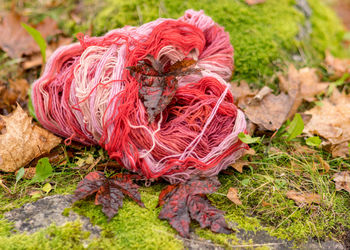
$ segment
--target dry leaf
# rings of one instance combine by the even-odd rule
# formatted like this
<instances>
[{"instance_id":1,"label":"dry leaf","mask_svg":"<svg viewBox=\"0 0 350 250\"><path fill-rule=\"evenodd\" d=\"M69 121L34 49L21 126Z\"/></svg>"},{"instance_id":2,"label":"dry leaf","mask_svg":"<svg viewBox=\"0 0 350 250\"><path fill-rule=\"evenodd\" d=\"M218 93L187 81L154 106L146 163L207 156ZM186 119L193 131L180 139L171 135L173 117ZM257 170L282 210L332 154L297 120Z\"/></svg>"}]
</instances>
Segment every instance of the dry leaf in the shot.
<instances>
[{"instance_id":1,"label":"dry leaf","mask_svg":"<svg viewBox=\"0 0 350 250\"><path fill-rule=\"evenodd\" d=\"M236 188L230 187L227 194L227 198L231 200L231 201L237 205L242 205L242 202L240 200L238 196L238 192Z\"/></svg>"},{"instance_id":2,"label":"dry leaf","mask_svg":"<svg viewBox=\"0 0 350 250\"><path fill-rule=\"evenodd\" d=\"M324 93L330 84L325 82L320 82L319 76L317 74L315 68L304 68L297 70L293 64L289 65L287 76L283 76L281 73L278 77L280 82L280 86L281 90L288 92L288 90L294 87L300 88L300 96L305 100L311 102L316 100L315 96Z\"/></svg>"},{"instance_id":3,"label":"dry leaf","mask_svg":"<svg viewBox=\"0 0 350 250\"><path fill-rule=\"evenodd\" d=\"M58 47L65 45L71 44L74 41L72 40L74 39L70 38L59 37L58 42L54 42L49 45L46 50L46 59L48 59ZM29 59L24 62L23 61L22 68L26 70L28 69L42 65L42 57L41 53L37 53L29 57Z\"/></svg>"},{"instance_id":4,"label":"dry leaf","mask_svg":"<svg viewBox=\"0 0 350 250\"><path fill-rule=\"evenodd\" d=\"M250 101L246 107L240 107L243 108L248 119L257 125L263 130L269 130L273 131L279 129L284 122L295 114L298 108L302 102L302 98L300 92L300 81L296 81L290 82L283 79L280 84L280 87L283 92L278 95L277 96L269 92L273 92L269 90L268 91L268 87L264 87L253 99L255 101ZM295 66L291 66L292 69Z\"/></svg>"},{"instance_id":5,"label":"dry leaf","mask_svg":"<svg viewBox=\"0 0 350 250\"><path fill-rule=\"evenodd\" d=\"M6 110L9 114L12 110L12 106L16 104L17 102L20 103L24 102L27 98L27 95L29 87L30 87L28 82L24 79L18 79L15 81L9 80L9 84L7 85L1 85L1 87L3 87L0 91L0 109Z\"/></svg>"},{"instance_id":6,"label":"dry leaf","mask_svg":"<svg viewBox=\"0 0 350 250\"><path fill-rule=\"evenodd\" d=\"M325 64L327 71L332 75L334 79L338 79L342 77L345 73L349 73L350 75L350 59L341 59L333 57L329 51L326 51Z\"/></svg>"},{"instance_id":7,"label":"dry leaf","mask_svg":"<svg viewBox=\"0 0 350 250\"><path fill-rule=\"evenodd\" d=\"M260 102L261 102L262 99L269 94L273 92L274 91L270 88L266 86L265 86L254 96L255 97L251 99L248 104L256 104Z\"/></svg>"},{"instance_id":8,"label":"dry leaf","mask_svg":"<svg viewBox=\"0 0 350 250\"><path fill-rule=\"evenodd\" d=\"M248 161L238 160L238 161L230 165L232 167L236 170L241 173L243 172L243 168L244 166L248 166L249 164L249 162Z\"/></svg>"},{"instance_id":9,"label":"dry leaf","mask_svg":"<svg viewBox=\"0 0 350 250\"><path fill-rule=\"evenodd\" d=\"M274 205L268 202L262 201L261 205L264 207L271 207Z\"/></svg>"},{"instance_id":10,"label":"dry leaf","mask_svg":"<svg viewBox=\"0 0 350 250\"><path fill-rule=\"evenodd\" d=\"M337 14L340 19L341 19L347 30L350 30L350 14L349 16L350 10L350 1L334 1L336 2L332 2L333 7Z\"/></svg>"},{"instance_id":11,"label":"dry leaf","mask_svg":"<svg viewBox=\"0 0 350 250\"><path fill-rule=\"evenodd\" d=\"M14 12L7 12L2 18L0 25L1 34L0 39L0 48L4 50L11 58L18 58L24 55L29 55L40 51L39 47L29 33L21 26L21 22L27 23L28 19ZM60 32L55 21L51 18L47 18L43 20L43 22L38 24L36 28L42 35L45 38L50 35L54 35Z\"/></svg>"},{"instance_id":12,"label":"dry leaf","mask_svg":"<svg viewBox=\"0 0 350 250\"><path fill-rule=\"evenodd\" d=\"M245 2L249 5L254 5L263 3L267 0L245 0Z\"/></svg>"},{"instance_id":13,"label":"dry leaf","mask_svg":"<svg viewBox=\"0 0 350 250\"><path fill-rule=\"evenodd\" d=\"M338 191L343 189L350 193L350 171L344 171L334 174L332 178L335 183L336 187L337 192Z\"/></svg>"},{"instance_id":14,"label":"dry leaf","mask_svg":"<svg viewBox=\"0 0 350 250\"><path fill-rule=\"evenodd\" d=\"M287 94L282 93L277 96L270 93L263 98L260 102L248 104L244 111L249 120L258 125L261 129L273 131L279 129L284 122L291 116L295 114L296 109L295 108L296 98Z\"/></svg>"},{"instance_id":15,"label":"dry leaf","mask_svg":"<svg viewBox=\"0 0 350 250\"><path fill-rule=\"evenodd\" d=\"M255 155L256 153L256 152L253 148L249 148L249 149L244 151L243 156L248 155Z\"/></svg>"},{"instance_id":16,"label":"dry leaf","mask_svg":"<svg viewBox=\"0 0 350 250\"><path fill-rule=\"evenodd\" d=\"M0 135L0 170L7 172L14 172L28 163L35 158L49 151L60 143L61 139L55 136L46 130L36 125L31 124L32 118L25 113L19 105L16 110L10 116L1 116L5 123L6 128L6 132Z\"/></svg>"},{"instance_id":17,"label":"dry leaf","mask_svg":"<svg viewBox=\"0 0 350 250\"><path fill-rule=\"evenodd\" d=\"M244 107L257 93L257 91L252 91L246 81L240 81L239 84L235 82L233 83L231 83L231 91L233 95L235 104L240 107Z\"/></svg>"},{"instance_id":18,"label":"dry leaf","mask_svg":"<svg viewBox=\"0 0 350 250\"><path fill-rule=\"evenodd\" d=\"M323 159L321 156L318 155L316 156L321 165L322 169L326 170L325 171L325 173L328 173L330 169L330 165L324 160Z\"/></svg>"},{"instance_id":19,"label":"dry leaf","mask_svg":"<svg viewBox=\"0 0 350 250\"><path fill-rule=\"evenodd\" d=\"M320 195L313 193L302 192L298 192L293 190L291 190L286 193L287 198L294 200L298 206L300 206L306 204L317 203L318 205L321 201L321 199Z\"/></svg>"},{"instance_id":20,"label":"dry leaf","mask_svg":"<svg viewBox=\"0 0 350 250\"><path fill-rule=\"evenodd\" d=\"M312 115L311 119L306 125L304 129L305 133L321 136L329 141L330 145L330 149L334 157L337 156L345 157L349 154L348 143L350 140L350 95L346 95L345 93L339 93L336 89L330 99L324 99L321 106L316 106L312 109L304 113Z\"/></svg>"}]
</instances>

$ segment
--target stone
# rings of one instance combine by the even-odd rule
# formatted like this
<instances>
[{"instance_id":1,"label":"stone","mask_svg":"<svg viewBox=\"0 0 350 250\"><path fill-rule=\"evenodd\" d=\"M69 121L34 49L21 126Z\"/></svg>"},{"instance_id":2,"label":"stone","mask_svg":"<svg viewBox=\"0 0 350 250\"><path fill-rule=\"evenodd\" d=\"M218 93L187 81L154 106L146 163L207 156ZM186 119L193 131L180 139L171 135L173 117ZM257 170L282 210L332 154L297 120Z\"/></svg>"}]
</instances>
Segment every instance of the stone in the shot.
<instances>
[{"instance_id":1,"label":"stone","mask_svg":"<svg viewBox=\"0 0 350 250\"><path fill-rule=\"evenodd\" d=\"M82 230L91 232L90 237L94 238L99 237L101 230L98 226L91 225L90 219L79 215L73 211L69 211L69 215L63 215L64 210L71 207L73 195L52 195L54 196L49 196L32 203L28 203L19 208L11 210L4 215L6 219L14 223L14 227L17 231L22 232L26 232L31 234L41 229L47 228L53 223L58 226L62 226L68 222L72 222L80 219L82 226Z\"/></svg>"}]
</instances>

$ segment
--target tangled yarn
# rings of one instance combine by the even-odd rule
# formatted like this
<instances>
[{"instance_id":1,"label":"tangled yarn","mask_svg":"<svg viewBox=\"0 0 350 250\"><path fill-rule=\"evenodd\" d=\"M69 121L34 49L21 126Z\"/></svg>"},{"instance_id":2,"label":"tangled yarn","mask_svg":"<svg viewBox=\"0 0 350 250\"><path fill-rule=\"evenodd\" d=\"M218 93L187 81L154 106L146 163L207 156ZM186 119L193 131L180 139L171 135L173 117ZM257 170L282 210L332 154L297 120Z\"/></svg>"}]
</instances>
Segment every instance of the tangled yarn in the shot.
<instances>
[{"instance_id":1,"label":"tangled yarn","mask_svg":"<svg viewBox=\"0 0 350 250\"><path fill-rule=\"evenodd\" d=\"M49 59L42 76L33 83L32 92L33 105L39 122L46 128L57 134L67 138L66 142L74 140L87 145L99 144L107 150L111 158L116 160L125 167L148 178L162 177L173 183L188 180L192 175L212 176L217 174L242 155L243 150L246 146L237 139L239 133L245 131L246 124L244 115L233 103L233 98L227 82L230 78L233 70L233 48L230 43L228 34L202 11L187 10L185 15L177 20L161 18L138 27L129 26L111 31L101 37L78 36L79 42L59 48ZM140 83L130 73L127 67L135 65L150 54L164 65L171 65L186 58L197 61L195 66L201 73L178 76L178 88L171 102L156 118L153 123L149 123L145 106L139 96Z\"/></svg>"}]
</instances>

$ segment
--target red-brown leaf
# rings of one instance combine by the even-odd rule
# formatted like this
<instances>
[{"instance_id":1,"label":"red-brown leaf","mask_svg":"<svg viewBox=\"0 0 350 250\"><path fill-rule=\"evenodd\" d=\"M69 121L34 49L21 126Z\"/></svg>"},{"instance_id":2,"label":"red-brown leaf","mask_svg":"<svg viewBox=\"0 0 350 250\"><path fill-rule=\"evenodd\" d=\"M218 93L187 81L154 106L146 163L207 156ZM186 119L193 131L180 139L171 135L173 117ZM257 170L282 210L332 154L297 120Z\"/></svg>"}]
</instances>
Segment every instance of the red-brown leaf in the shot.
<instances>
[{"instance_id":1,"label":"red-brown leaf","mask_svg":"<svg viewBox=\"0 0 350 250\"><path fill-rule=\"evenodd\" d=\"M107 179L106 178L102 172L91 172L81 181L79 183L75 191L74 195L74 199L75 201L86 198L86 197L91 195L97 192L100 188L100 187L104 185Z\"/></svg>"},{"instance_id":2,"label":"red-brown leaf","mask_svg":"<svg viewBox=\"0 0 350 250\"><path fill-rule=\"evenodd\" d=\"M124 195L123 194L120 190L112 185L111 184L109 180L107 180L105 184L101 186L96 195L95 200L95 204L98 205L102 205L102 209L103 213L107 216L109 220L112 218L118 213L119 207L122 207Z\"/></svg>"},{"instance_id":3,"label":"red-brown leaf","mask_svg":"<svg viewBox=\"0 0 350 250\"><path fill-rule=\"evenodd\" d=\"M152 123L156 117L158 115L168 106L175 94L178 87L177 77L199 72L199 70L191 68L197 61L191 60L187 60L179 61L170 66L165 70L160 62L155 59L152 55L147 55L144 60L139 61L136 66L127 67L133 77L140 83L139 96L143 103L147 111L149 123Z\"/></svg>"},{"instance_id":4,"label":"red-brown leaf","mask_svg":"<svg viewBox=\"0 0 350 250\"><path fill-rule=\"evenodd\" d=\"M129 175L118 175L114 177L109 179L104 176L103 172L91 172L79 183L75 192L73 201L75 201L86 198L86 197L96 193L95 202L96 205L102 205L102 210L106 216L110 219L117 214L119 209L123 204L124 195L128 196L136 202L142 207L145 207L141 200L141 197L138 191L138 186L133 183Z\"/></svg>"},{"instance_id":5,"label":"red-brown leaf","mask_svg":"<svg viewBox=\"0 0 350 250\"><path fill-rule=\"evenodd\" d=\"M228 227L223 216L224 213L211 205L210 202L205 195L216 191L220 184L217 178L213 177L214 178L202 179L194 179L182 184L169 186L161 192L159 204L164 206L163 207L159 215L159 219L167 219L174 229L183 237L189 237L189 228L191 219L196 220L202 228L209 228L214 232L228 234L232 232Z\"/></svg>"}]
</instances>

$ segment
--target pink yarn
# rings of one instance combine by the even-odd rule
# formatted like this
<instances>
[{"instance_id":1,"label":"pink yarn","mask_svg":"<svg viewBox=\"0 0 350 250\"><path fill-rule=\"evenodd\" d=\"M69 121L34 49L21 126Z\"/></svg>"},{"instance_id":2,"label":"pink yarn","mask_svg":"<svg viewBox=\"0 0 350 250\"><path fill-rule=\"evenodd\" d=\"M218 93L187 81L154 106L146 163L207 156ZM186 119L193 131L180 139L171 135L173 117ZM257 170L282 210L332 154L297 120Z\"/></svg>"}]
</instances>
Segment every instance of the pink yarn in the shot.
<instances>
[{"instance_id":1,"label":"pink yarn","mask_svg":"<svg viewBox=\"0 0 350 250\"><path fill-rule=\"evenodd\" d=\"M40 79L34 82L32 89L32 98L38 120L44 127L59 135L88 145L99 144L107 150L110 156L128 169L149 178L162 177L173 183L188 179L194 175L213 176L240 157L246 145L242 144L237 137L239 133L245 131L246 124L244 114L234 106L228 82L233 70L233 49L230 43L228 34L202 11L187 10L185 15L177 20L169 19L161 19L136 27L129 27L113 30L101 37L93 37L83 36L79 37L80 42L59 48L50 58ZM200 73L178 77L179 87L169 106L157 117L153 123L149 124L146 110L138 94L141 84L132 77L126 67L135 65L148 55L152 55L164 65L170 65L185 59L193 59L197 61L195 67L200 69Z\"/></svg>"}]
</instances>

